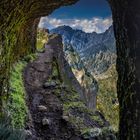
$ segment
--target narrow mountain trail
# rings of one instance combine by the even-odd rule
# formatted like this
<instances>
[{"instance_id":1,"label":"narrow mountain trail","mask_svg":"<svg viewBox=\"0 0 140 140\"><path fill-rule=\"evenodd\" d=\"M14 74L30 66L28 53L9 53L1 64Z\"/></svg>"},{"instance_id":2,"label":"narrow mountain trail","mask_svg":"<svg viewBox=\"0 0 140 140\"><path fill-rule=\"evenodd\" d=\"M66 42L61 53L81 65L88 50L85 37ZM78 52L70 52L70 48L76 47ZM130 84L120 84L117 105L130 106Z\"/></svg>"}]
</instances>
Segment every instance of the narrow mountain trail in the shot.
<instances>
[{"instance_id":1,"label":"narrow mountain trail","mask_svg":"<svg viewBox=\"0 0 140 140\"><path fill-rule=\"evenodd\" d=\"M110 129L108 133L102 131L103 127L108 128L109 126L108 122L105 119L100 113L96 111L96 112L92 111L87 108L86 104L82 98L82 89L74 75L70 67L67 62L64 58L62 39L59 35L53 35L48 44L46 44L43 51L39 53L37 59L32 62L28 63L23 73L24 82L26 93L26 101L28 108L28 117L26 125L27 140L106 140L104 139L112 140L112 133L110 136Z\"/></svg>"},{"instance_id":2,"label":"narrow mountain trail","mask_svg":"<svg viewBox=\"0 0 140 140\"><path fill-rule=\"evenodd\" d=\"M64 120L62 116L63 114L63 107L61 102L55 94L54 96L54 88L56 88L57 84L56 82L48 82L49 79L52 74L53 68L53 60L55 52L54 54L54 50L52 46L46 46L45 52L39 54L39 57L33 62L28 64L28 65L25 70L24 74L25 82L25 86L27 93L27 101L29 109L30 119L28 123L28 127L32 132L32 140L68 140L66 139L75 140L81 140L81 138L78 138L74 133L74 131L70 125ZM58 80L57 78L55 81Z\"/></svg>"}]
</instances>

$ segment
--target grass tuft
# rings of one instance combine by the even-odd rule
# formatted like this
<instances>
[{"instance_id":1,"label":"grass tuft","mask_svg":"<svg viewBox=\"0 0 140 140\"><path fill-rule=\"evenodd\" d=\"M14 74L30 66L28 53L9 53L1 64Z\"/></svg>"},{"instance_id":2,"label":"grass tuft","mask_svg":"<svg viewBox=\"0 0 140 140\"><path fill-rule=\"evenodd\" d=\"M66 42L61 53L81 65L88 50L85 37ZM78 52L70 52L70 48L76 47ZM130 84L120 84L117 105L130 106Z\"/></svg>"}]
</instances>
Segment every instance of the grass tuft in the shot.
<instances>
[{"instance_id":1,"label":"grass tuft","mask_svg":"<svg viewBox=\"0 0 140 140\"><path fill-rule=\"evenodd\" d=\"M27 114L27 108L25 98L25 91L23 79L23 71L26 66L29 63L27 62L32 62L36 57L35 53L30 55L26 56L23 60L16 63L13 67L12 72L11 70L10 81L10 91L8 103L8 110L10 114L11 118L11 123L14 128L24 128Z\"/></svg>"}]
</instances>

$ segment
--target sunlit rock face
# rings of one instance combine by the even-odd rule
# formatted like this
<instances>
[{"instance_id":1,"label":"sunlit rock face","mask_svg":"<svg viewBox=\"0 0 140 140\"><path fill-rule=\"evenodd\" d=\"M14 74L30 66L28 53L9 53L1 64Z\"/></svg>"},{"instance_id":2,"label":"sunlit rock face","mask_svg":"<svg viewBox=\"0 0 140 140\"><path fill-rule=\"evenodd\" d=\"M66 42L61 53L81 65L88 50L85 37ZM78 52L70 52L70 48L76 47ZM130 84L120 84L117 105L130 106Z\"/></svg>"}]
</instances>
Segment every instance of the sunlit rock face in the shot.
<instances>
[{"instance_id":1,"label":"sunlit rock face","mask_svg":"<svg viewBox=\"0 0 140 140\"><path fill-rule=\"evenodd\" d=\"M36 31L40 16L46 16L52 13L53 11L61 6L65 6L68 5L73 4L78 0L38 0L40 1L32 0L28 0L20 1L16 0L10 1L11 0L4 1L6 0L1 0L0 3L0 8L1 12L0 17L0 32L1 30L0 39L0 86L0 93L3 94L8 91L7 88L9 87L8 84L8 80L10 68L11 64L13 63L21 57L25 56L27 54L35 51L36 35Z\"/></svg>"}]
</instances>

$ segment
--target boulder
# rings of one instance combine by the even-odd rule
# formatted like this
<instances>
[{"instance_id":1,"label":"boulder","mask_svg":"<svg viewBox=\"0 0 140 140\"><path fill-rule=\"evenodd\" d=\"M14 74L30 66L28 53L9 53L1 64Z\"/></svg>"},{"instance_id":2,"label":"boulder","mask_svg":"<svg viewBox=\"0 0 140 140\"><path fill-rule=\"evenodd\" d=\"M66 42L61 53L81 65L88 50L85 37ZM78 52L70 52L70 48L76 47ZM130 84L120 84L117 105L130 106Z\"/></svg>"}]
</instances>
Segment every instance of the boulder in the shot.
<instances>
[{"instance_id":1,"label":"boulder","mask_svg":"<svg viewBox=\"0 0 140 140\"><path fill-rule=\"evenodd\" d=\"M42 120L42 125L46 126L44 125L50 125L51 123L50 119L46 118L45 116Z\"/></svg>"},{"instance_id":2,"label":"boulder","mask_svg":"<svg viewBox=\"0 0 140 140\"><path fill-rule=\"evenodd\" d=\"M43 112L47 111L47 107L42 105L39 105L38 108L39 111L43 111Z\"/></svg>"},{"instance_id":3,"label":"boulder","mask_svg":"<svg viewBox=\"0 0 140 140\"><path fill-rule=\"evenodd\" d=\"M52 81L48 81L50 82L45 82L43 86L44 88L48 88L55 87L57 85L56 82Z\"/></svg>"}]
</instances>

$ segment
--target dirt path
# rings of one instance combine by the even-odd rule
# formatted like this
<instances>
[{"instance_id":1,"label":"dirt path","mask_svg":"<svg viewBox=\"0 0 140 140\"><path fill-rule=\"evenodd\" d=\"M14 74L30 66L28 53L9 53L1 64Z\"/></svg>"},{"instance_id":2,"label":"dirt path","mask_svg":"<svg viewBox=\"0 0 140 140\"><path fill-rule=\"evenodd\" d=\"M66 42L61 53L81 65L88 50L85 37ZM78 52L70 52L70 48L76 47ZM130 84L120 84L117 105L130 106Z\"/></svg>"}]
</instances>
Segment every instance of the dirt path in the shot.
<instances>
[{"instance_id":1,"label":"dirt path","mask_svg":"<svg viewBox=\"0 0 140 140\"><path fill-rule=\"evenodd\" d=\"M50 46L46 46L45 52L39 54L39 57L33 62L28 64L24 72L24 76L25 86L27 94L27 101L29 112L29 121L27 124L27 130L28 128L31 136L30 139L33 140L68 140L66 139L73 140L81 140L81 138L77 137L74 133L74 131L70 125L64 120L62 116L63 114L63 107L61 102L55 94L54 96L53 90L57 84L52 82L48 82L48 80L52 74L53 65L53 59L55 54L53 48ZM54 79L57 80L59 79Z\"/></svg>"}]
</instances>

